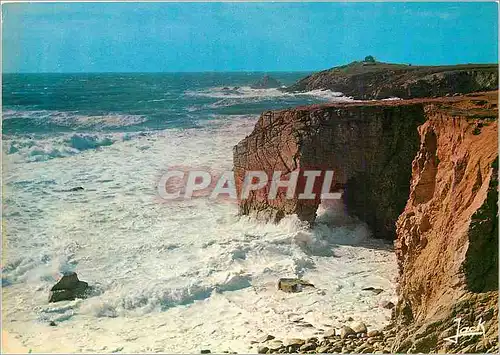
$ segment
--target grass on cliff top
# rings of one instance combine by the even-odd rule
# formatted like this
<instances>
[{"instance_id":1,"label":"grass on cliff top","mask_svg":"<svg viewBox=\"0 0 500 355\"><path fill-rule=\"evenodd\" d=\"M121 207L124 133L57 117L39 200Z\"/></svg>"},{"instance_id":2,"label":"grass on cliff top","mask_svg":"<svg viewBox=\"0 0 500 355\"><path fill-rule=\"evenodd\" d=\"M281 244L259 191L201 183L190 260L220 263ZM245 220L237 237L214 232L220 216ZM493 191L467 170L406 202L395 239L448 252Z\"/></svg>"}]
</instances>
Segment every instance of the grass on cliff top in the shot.
<instances>
[{"instance_id":1,"label":"grass on cliff top","mask_svg":"<svg viewBox=\"0 0 500 355\"><path fill-rule=\"evenodd\" d=\"M403 71L418 71L423 73L426 72L432 73L433 72L440 72L469 69L475 69L498 70L498 64L465 64L453 65L431 66L422 66L407 64L402 64L379 62L371 62L355 61L346 65L338 66L321 72L319 73L324 73L344 75L357 75L388 70Z\"/></svg>"}]
</instances>

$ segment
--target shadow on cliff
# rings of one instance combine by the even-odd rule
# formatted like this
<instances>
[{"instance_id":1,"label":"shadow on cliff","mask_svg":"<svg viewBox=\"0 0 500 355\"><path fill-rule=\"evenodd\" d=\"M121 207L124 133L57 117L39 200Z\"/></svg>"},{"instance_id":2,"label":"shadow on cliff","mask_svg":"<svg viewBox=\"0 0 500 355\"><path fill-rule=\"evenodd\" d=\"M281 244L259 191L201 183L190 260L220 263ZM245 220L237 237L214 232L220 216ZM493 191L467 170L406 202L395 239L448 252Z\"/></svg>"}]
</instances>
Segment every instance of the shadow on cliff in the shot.
<instances>
[{"instance_id":1,"label":"shadow on cliff","mask_svg":"<svg viewBox=\"0 0 500 355\"><path fill-rule=\"evenodd\" d=\"M483 204L472 217L469 229L469 246L464 267L468 289L473 292L485 292L498 290L498 169L499 161L498 157L492 165L493 170L491 179L489 185L487 196Z\"/></svg>"}]
</instances>

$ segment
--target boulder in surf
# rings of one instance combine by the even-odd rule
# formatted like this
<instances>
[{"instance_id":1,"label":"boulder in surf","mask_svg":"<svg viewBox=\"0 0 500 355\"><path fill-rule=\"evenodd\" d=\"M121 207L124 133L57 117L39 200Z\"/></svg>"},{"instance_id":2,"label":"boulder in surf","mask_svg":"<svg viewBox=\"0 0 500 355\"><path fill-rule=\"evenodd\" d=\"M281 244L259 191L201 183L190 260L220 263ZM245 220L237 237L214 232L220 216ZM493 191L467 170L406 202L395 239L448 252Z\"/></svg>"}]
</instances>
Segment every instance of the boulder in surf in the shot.
<instances>
[{"instance_id":1,"label":"boulder in surf","mask_svg":"<svg viewBox=\"0 0 500 355\"><path fill-rule=\"evenodd\" d=\"M78 278L76 272L72 272L64 275L51 289L49 295L49 303L62 301L69 300L73 300L77 298L85 298L89 287L87 282L81 281Z\"/></svg>"},{"instance_id":2,"label":"boulder in surf","mask_svg":"<svg viewBox=\"0 0 500 355\"><path fill-rule=\"evenodd\" d=\"M283 291L286 292L292 293L301 291L303 287L314 287L314 285L306 281L296 278L281 278L278 282L278 289Z\"/></svg>"}]
</instances>

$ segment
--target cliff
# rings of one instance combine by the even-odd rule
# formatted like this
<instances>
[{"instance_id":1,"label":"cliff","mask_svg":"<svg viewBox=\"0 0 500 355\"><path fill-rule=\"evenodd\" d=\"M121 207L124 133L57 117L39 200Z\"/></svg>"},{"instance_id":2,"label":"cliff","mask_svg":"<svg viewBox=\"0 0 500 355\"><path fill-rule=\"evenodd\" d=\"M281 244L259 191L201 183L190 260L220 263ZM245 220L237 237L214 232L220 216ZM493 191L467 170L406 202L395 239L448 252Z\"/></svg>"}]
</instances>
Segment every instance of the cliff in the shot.
<instances>
[{"instance_id":1,"label":"cliff","mask_svg":"<svg viewBox=\"0 0 500 355\"><path fill-rule=\"evenodd\" d=\"M419 146L418 126L425 121L423 105L416 103L378 105L371 102L353 105L342 104L305 107L265 113L261 116L252 133L235 147L233 156L236 187L240 192L246 170L264 170L270 178L275 170L286 173L296 170L335 170L334 184L344 189L344 198L350 213L367 222L376 236L393 239L395 234L395 222L405 205L408 195L412 161ZM240 201L240 213L253 214L261 218L270 218L276 221L288 214L296 214L303 220L313 222L320 202L319 195L313 200L286 199L284 193L279 193L275 200L267 200L268 188L251 193L248 199ZM304 186L302 172L297 185ZM322 184L322 177L316 180L318 185ZM304 190L298 188L296 196Z\"/></svg>"},{"instance_id":2,"label":"cliff","mask_svg":"<svg viewBox=\"0 0 500 355\"><path fill-rule=\"evenodd\" d=\"M427 352L435 348L453 352L482 352L498 339L498 331L498 147L497 101L496 93L479 100L468 100L455 103L443 103L429 104L425 107L426 122L419 127L420 147L412 164L412 176L409 198L405 208L397 222L396 254L398 258L400 299L396 313L399 328L411 330L400 332L393 352L405 352L409 349L420 352ZM455 317L461 317L463 326L475 326L482 318L487 336L481 341L465 339L455 346L442 338L456 334Z\"/></svg>"},{"instance_id":3,"label":"cliff","mask_svg":"<svg viewBox=\"0 0 500 355\"><path fill-rule=\"evenodd\" d=\"M349 213L366 222L377 237L394 238L399 271L398 293L399 299L391 326L397 329L393 352L427 352L432 350L481 352L486 349L498 349L497 305L498 289L498 215L497 206L498 152L497 91L458 97L318 105L264 113L258 121L253 132L234 147L234 171L237 190L241 191L245 172L251 170L265 170L270 177L272 171L301 171L298 188L293 199L286 199L283 191L273 200L267 200L268 187L254 192L245 200L240 201L240 213L278 220L287 214L296 213L301 219L313 222L320 199L301 200L296 197L304 187L303 172L310 169L334 170L336 187L344 189L343 199ZM455 317L462 317L462 326L472 326L483 320L486 334L484 338L463 338L455 346L443 339L456 333Z\"/></svg>"},{"instance_id":4,"label":"cliff","mask_svg":"<svg viewBox=\"0 0 500 355\"><path fill-rule=\"evenodd\" d=\"M496 90L498 86L498 65L478 64L443 66L416 66L375 62L376 63L354 62L348 65L336 67L316 73L301 80L286 89L290 92L301 92L320 89L328 89L336 92L340 92L357 99L380 99L392 97L406 98L439 97L447 95L462 94L480 91Z\"/></svg>"}]
</instances>

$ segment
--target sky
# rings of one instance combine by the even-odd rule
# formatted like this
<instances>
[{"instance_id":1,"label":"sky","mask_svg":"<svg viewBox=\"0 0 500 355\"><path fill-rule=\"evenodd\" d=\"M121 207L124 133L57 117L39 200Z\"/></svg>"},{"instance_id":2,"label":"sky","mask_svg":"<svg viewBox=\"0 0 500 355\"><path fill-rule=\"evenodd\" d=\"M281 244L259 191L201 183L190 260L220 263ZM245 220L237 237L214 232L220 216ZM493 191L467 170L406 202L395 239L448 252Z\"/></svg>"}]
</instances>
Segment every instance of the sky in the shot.
<instances>
[{"instance_id":1,"label":"sky","mask_svg":"<svg viewBox=\"0 0 500 355\"><path fill-rule=\"evenodd\" d=\"M3 43L3 72L192 72L215 71L307 71L324 69L362 59L369 54L381 61L427 65L466 63L496 63L498 59L498 12L496 2L482 3L37 3L2 4Z\"/></svg>"}]
</instances>

